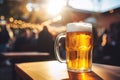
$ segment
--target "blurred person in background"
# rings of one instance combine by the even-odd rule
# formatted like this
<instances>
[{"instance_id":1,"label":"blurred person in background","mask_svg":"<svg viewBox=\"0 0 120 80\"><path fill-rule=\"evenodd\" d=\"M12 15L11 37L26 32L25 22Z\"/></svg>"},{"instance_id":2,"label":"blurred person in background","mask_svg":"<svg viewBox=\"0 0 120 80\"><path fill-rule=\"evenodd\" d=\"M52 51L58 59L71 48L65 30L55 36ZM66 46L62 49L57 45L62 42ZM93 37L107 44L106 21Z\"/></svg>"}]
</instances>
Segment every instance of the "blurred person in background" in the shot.
<instances>
[{"instance_id":1,"label":"blurred person in background","mask_svg":"<svg viewBox=\"0 0 120 80\"><path fill-rule=\"evenodd\" d=\"M119 55L120 51L120 22L114 22L110 24L109 28L104 31L103 36L102 34L100 38L99 38L101 41L101 46L99 54L102 54L100 61L100 63L102 63L107 64L120 66L120 63L118 61L120 60L119 56L120 58L120 53Z\"/></svg>"},{"instance_id":2,"label":"blurred person in background","mask_svg":"<svg viewBox=\"0 0 120 80\"><path fill-rule=\"evenodd\" d=\"M7 29L7 23L4 16L1 16L0 19L0 53L4 53L7 52L7 45L10 39L10 37L9 33ZM0 58L0 60L4 65L4 63L8 65L12 64L8 61L10 60L5 60L2 58Z\"/></svg>"},{"instance_id":3,"label":"blurred person in background","mask_svg":"<svg viewBox=\"0 0 120 80\"><path fill-rule=\"evenodd\" d=\"M31 31L28 29L21 29L20 31L20 35L16 37L16 39L13 45L13 51L18 52L27 52L32 51L31 44L32 39L31 36Z\"/></svg>"},{"instance_id":4,"label":"blurred person in background","mask_svg":"<svg viewBox=\"0 0 120 80\"><path fill-rule=\"evenodd\" d=\"M0 53L6 52L7 50L7 45L10 39L9 32L7 30L5 18L6 17L2 16L0 18Z\"/></svg>"},{"instance_id":5,"label":"blurred person in background","mask_svg":"<svg viewBox=\"0 0 120 80\"><path fill-rule=\"evenodd\" d=\"M52 34L49 32L47 26L43 26L43 30L41 32L40 31L38 35L37 46L37 51L42 52L46 52L50 53L50 57L51 59L55 59L54 50L54 42Z\"/></svg>"},{"instance_id":6,"label":"blurred person in background","mask_svg":"<svg viewBox=\"0 0 120 80\"><path fill-rule=\"evenodd\" d=\"M37 29L33 29L32 31L31 29L31 35L30 46L30 50L33 51L37 51L37 45L38 33Z\"/></svg>"}]
</instances>

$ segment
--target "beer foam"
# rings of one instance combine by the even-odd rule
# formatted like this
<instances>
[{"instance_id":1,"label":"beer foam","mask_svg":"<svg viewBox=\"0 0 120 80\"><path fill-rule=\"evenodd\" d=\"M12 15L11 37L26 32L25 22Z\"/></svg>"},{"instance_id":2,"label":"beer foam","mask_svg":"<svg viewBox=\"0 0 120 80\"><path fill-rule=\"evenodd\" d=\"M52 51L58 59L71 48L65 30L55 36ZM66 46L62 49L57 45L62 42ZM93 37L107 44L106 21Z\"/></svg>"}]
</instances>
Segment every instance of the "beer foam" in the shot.
<instances>
[{"instance_id":1,"label":"beer foam","mask_svg":"<svg viewBox=\"0 0 120 80\"><path fill-rule=\"evenodd\" d=\"M71 23L67 24L67 32L71 32L82 31L87 31L92 32L92 24L83 22L78 22L80 23L75 22L73 23Z\"/></svg>"}]
</instances>

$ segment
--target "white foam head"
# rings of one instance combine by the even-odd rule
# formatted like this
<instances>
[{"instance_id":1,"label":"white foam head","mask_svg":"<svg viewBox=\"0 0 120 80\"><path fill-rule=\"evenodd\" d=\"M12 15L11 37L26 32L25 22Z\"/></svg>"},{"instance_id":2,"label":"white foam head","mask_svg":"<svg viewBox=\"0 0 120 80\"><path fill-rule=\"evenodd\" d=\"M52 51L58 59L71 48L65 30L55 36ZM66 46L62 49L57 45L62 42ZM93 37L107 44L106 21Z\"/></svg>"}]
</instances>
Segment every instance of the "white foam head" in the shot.
<instances>
[{"instance_id":1,"label":"white foam head","mask_svg":"<svg viewBox=\"0 0 120 80\"><path fill-rule=\"evenodd\" d=\"M75 23L71 23L67 24L67 32L72 32L83 31L87 31L92 32L92 24L83 22L73 22Z\"/></svg>"}]
</instances>

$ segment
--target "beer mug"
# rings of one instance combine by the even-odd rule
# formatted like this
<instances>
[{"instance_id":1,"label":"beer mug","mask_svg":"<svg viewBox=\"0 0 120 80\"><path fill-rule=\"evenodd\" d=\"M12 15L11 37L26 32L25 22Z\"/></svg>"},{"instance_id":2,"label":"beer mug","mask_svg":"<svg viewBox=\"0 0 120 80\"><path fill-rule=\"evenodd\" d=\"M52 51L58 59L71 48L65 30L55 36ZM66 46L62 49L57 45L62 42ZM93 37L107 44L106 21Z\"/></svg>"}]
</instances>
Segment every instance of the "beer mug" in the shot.
<instances>
[{"instance_id":1,"label":"beer mug","mask_svg":"<svg viewBox=\"0 0 120 80\"><path fill-rule=\"evenodd\" d=\"M55 53L57 58L60 62L65 62L67 63L67 67L68 71L75 72L90 72L92 67L92 58L93 42L92 26L92 24L83 22L77 22L79 23L75 22L77 23L73 22L75 23L68 23L66 27L66 32L64 33L59 34L56 38L54 46ZM63 39L61 38L65 38L65 44L66 56L66 60L64 60L60 57L59 44L60 39Z\"/></svg>"}]
</instances>

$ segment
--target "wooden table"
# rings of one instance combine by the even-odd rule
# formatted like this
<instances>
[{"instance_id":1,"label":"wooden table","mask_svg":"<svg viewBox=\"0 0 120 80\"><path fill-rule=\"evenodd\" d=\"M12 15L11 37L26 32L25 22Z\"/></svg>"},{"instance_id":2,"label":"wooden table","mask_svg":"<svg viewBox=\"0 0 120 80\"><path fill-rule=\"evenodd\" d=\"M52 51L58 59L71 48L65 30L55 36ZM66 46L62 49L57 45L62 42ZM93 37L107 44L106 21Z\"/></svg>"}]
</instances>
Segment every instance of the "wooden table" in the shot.
<instances>
[{"instance_id":1,"label":"wooden table","mask_svg":"<svg viewBox=\"0 0 120 80\"><path fill-rule=\"evenodd\" d=\"M24 80L69 80L68 74L67 70L66 65L65 63L60 63L57 61L42 61L40 62L33 62L23 63L17 64L15 65L15 69L18 75ZM74 75L73 77L74 79L72 80L120 80L120 67L107 65L99 64L93 64L93 72L87 73L77 73L72 75ZM70 77L72 73L69 73ZM79 79L75 77L78 77L79 75Z\"/></svg>"}]
</instances>

